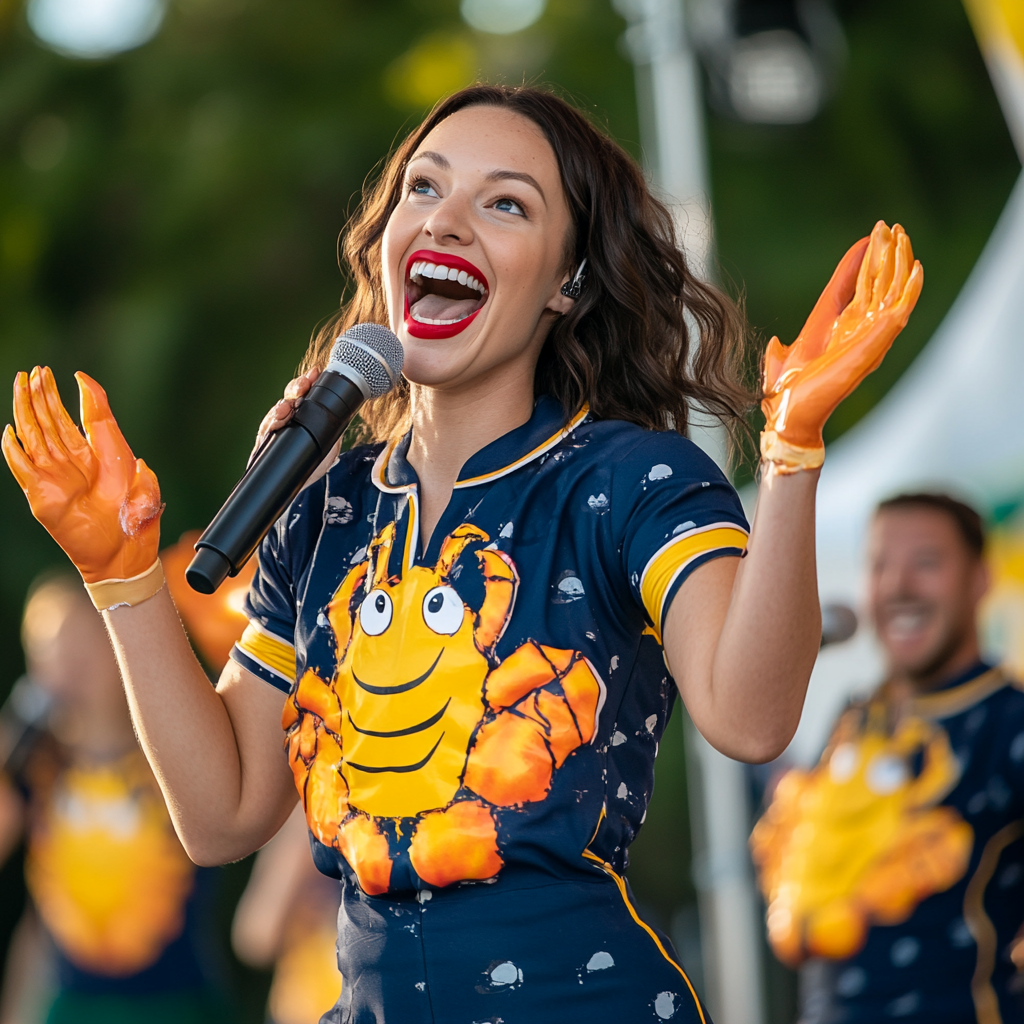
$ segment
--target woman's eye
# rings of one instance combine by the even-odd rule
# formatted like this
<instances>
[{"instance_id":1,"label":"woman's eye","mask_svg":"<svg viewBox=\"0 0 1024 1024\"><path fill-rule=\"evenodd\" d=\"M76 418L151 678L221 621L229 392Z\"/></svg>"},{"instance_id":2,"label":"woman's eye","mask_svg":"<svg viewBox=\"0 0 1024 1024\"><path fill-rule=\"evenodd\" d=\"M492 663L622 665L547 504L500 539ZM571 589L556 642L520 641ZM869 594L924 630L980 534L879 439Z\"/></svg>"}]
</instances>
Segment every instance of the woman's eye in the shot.
<instances>
[{"instance_id":1,"label":"woman's eye","mask_svg":"<svg viewBox=\"0 0 1024 1024\"><path fill-rule=\"evenodd\" d=\"M525 217L525 211L519 203L509 198L504 198L498 200L494 205L494 209L504 212L510 213L519 216Z\"/></svg>"},{"instance_id":2,"label":"woman's eye","mask_svg":"<svg viewBox=\"0 0 1024 1024\"><path fill-rule=\"evenodd\" d=\"M428 182L420 180L412 183L410 190L411 193L424 196L437 197L437 194L433 187Z\"/></svg>"},{"instance_id":3,"label":"woman's eye","mask_svg":"<svg viewBox=\"0 0 1024 1024\"><path fill-rule=\"evenodd\" d=\"M392 622L393 606L390 596L382 590L376 589L368 594L361 603L359 610L360 623L364 633L371 636L376 636L384 632Z\"/></svg>"},{"instance_id":4,"label":"woman's eye","mask_svg":"<svg viewBox=\"0 0 1024 1024\"><path fill-rule=\"evenodd\" d=\"M454 635L462 625L465 611L465 606L455 590L448 586L439 586L432 589L426 594L423 604L423 614L425 622L432 631L445 635Z\"/></svg>"}]
</instances>

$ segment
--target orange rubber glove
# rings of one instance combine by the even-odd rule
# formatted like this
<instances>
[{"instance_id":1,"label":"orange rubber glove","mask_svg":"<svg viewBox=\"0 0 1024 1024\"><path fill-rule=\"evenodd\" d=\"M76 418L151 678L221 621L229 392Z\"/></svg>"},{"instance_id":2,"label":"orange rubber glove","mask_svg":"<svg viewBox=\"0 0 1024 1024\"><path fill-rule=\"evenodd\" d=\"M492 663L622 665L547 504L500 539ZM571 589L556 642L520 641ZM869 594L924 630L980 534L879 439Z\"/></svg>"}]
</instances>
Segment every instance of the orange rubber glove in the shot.
<instances>
[{"instance_id":1,"label":"orange rubber glove","mask_svg":"<svg viewBox=\"0 0 1024 1024\"><path fill-rule=\"evenodd\" d=\"M762 408L767 421L761 436L761 454L764 461L775 463L780 473L819 468L824 460L823 426L833 411L881 362L896 336L904 328L919 296L923 282L922 264L914 259L909 238L897 223L891 230L880 220L868 238L861 239L845 254L795 342L786 348L773 336L765 352Z\"/></svg>"},{"instance_id":2,"label":"orange rubber glove","mask_svg":"<svg viewBox=\"0 0 1024 1024\"><path fill-rule=\"evenodd\" d=\"M142 459L135 458L115 421L103 388L84 373L76 374L81 400L83 436L63 406L51 370L37 367L29 374L17 373L14 386L14 419L17 433L7 424L1 444L6 462L25 493L33 513L71 559L87 584L137 577L153 568L158 556L161 505L158 480Z\"/></svg>"}]
</instances>

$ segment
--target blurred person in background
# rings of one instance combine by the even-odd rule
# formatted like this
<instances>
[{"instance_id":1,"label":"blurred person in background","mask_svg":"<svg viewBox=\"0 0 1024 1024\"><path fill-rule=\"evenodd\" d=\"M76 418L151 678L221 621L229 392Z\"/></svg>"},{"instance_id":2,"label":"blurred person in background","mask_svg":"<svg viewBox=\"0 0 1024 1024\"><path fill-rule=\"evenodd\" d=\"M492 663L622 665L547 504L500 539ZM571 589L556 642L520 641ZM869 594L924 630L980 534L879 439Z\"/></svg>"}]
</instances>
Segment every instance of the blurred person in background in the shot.
<instances>
[{"instance_id":1,"label":"blurred person in background","mask_svg":"<svg viewBox=\"0 0 1024 1024\"><path fill-rule=\"evenodd\" d=\"M468 1020L708 1020L670 942L638 917L622 872L651 795L657 746L679 690L697 727L723 753L753 761L775 758L794 734L821 635L814 552L814 501L826 418L881 360L911 314L924 278L904 231L880 223L846 253L794 345L771 342L765 358L763 476L751 538L737 494L713 461L685 437L692 401L736 428L753 397L742 376L746 324L730 299L693 275L675 237L671 213L652 195L637 163L570 105L541 89L479 86L448 96L399 146L367 193L345 243L355 294L312 344L307 370L265 420L264 431L282 427L323 366L335 339L350 323L388 321L405 346L404 382L361 412L372 442L329 459L266 538L245 607L250 621L214 691L188 646L156 561L162 506L154 473L130 452L99 385L81 373L83 436L63 407L51 372L40 367L15 379L15 429L6 428L2 449L34 512L78 566L114 640L138 729L189 853L201 864L235 860L270 841L301 795L319 869L343 880L338 949L343 992L325 1022Z\"/></svg>"},{"instance_id":2,"label":"blurred person in background","mask_svg":"<svg viewBox=\"0 0 1024 1024\"><path fill-rule=\"evenodd\" d=\"M240 960L255 968L273 967L274 974L268 1001L268 1021L272 1024L314 1024L335 1004L342 987L342 978L337 966L337 919L341 893L339 882L318 871L310 853L309 834L302 808L298 805L277 835L258 853L249 882L236 911L232 933L232 947Z\"/></svg>"},{"instance_id":3,"label":"blurred person in background","mask_svg":"<svg viewBox=\"0 0 1024 1024\"><path fill-rule=\"evenodd\" d=\"M802 1024L857 1024L894 1018L931 1024L1024 1022L1023 986L1014 966L1015 937L1024 920L1024 698L1021 684L981 658L977 611L989 585L982 522L975 510L945 494L921 493L897 496L879 505L868 536L869 612L886 660L886 680L867 700L851 704L840 717L818 766L810 772L792 770L779 781L771 804L752 835L752 849L768 904L768 937L779 959L801 968Z\"/></svg>"},{"instance_id":4,"label":"blurred person in background","mask_svg":"<svg viewBox=\"0 0 1024 1024\"><path fill-rule=\"evenodd\" d=\"M22 630L28 677L16 690L23 705L31 687L50 705L45 728L37 727L19 744L0 778L0 857L7 857L24 833L27 842L26 881L32 901L10 951L3 996L4 1024L132 1024L221 1022L232 1018L211 975L214 956L210 912L215 871L194 866L175 834L160 791L134 733L118 667L102 621L77 578L63 575L44 578L30 590ZM38 983L52 965L56 982L48 1009Z\"/></svg>"}]
</instances>

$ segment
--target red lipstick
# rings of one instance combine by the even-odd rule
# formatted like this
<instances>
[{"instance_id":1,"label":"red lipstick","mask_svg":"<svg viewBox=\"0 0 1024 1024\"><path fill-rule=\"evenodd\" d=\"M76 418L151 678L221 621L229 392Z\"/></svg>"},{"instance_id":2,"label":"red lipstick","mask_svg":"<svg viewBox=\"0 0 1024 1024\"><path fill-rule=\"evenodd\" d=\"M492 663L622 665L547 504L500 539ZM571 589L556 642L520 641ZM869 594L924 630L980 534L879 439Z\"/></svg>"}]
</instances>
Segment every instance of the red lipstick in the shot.
<instances>
[{"instance_id":1,"label":"red lipstick","mask_svg":"<svg viewBox=\"0 0 1024 1024\"><path fill-rule=\"evenodd\" d=\"M460 333L470 325L483 307L490 289L486 278L478 268L468 261L456 255L429 250L417 250L408 258L406 273L405 306L405 326L411 336L424 339L443 339L452 337ZM467 279L475 279L484 290L482 294L484 300L474 312L452 323L443 324L423 323L411 315L408 284L412 274L412 269L416 263L427 263L446 267L467 274Z\"/></svg>"}]
</instances>

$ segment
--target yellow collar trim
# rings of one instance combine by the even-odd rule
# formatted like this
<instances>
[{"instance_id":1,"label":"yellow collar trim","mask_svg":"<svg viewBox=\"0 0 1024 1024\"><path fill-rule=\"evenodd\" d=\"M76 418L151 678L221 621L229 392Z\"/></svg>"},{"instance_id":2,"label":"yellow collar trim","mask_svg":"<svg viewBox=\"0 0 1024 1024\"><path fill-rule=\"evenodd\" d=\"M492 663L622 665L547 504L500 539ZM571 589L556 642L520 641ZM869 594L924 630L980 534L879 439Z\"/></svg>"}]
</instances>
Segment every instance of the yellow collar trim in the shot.
<instances>
[{"instance_id":1,"label":"yellow collar trim","mask_svg":"<svg viewBox=\"0 0 1024 1024\"><path fill-rule=\"evenodd\" d=\"M413 483L402 485L390 485L387 480L387 466L392 453L401 439L397 439L388 443L378 456L371 470L371 478L373 482L379 489L389 493L406 493L414 490L417 486Z\"/></svg>"},{"instance_id":2,"label":"yellow collar trim","mask_svg":"<svg viewBox=\"0 0 1024 1024\"><path fill-rule=\"evenodd\" d=\"M495 480L509 474L542 455L556 445L582 422L589 413L589 404L584 404L577 414L553 435L525 455L511 464L493 472L457 481L454 485L455 489L481 484ZM416 484L392 485L387 481L387 467L393 452L401 439L396 439L388 444L377 457L371 472L371 477L374 483L379 489L389 493L405 493L415 490Z\"/></svg>"},{"instance_id":3,"label":"yellow collar trim","mask_svg":"<svg viewBox=\"0 0 1024 1024\"><path fill-rule=\"evenodd\" d=\"M955 715L978 703L1007 685L1009 681L1002 668L997 666L959 686L933 693L923 694L912 699L910 706L911 712L925 719L944 719Z\"/></svg>"},{"instance_id":4,"label":"yellow collar trim","mask_svg":"<svg viewBox=\"0 0 1024 1024\"><path fill-rule=\"evenodd\" d=\"M589 405L585 403L577 414L557 432L528 453L508 466L493 472L457 481L454 485L455 489L476 485L498 479L513 472L546 452L557 444L583 421L589 413Z\"/></svg>"}]
</instances>

